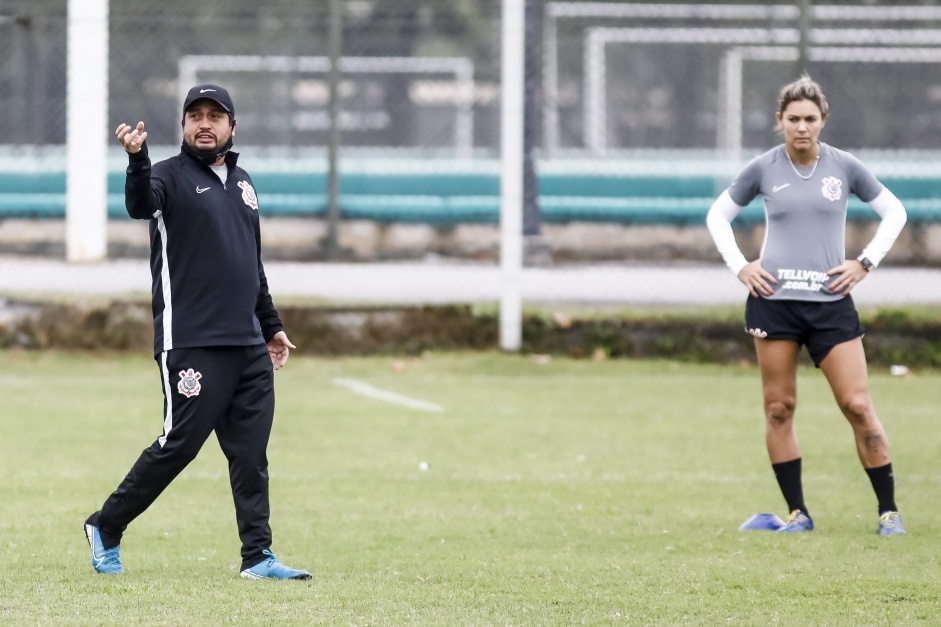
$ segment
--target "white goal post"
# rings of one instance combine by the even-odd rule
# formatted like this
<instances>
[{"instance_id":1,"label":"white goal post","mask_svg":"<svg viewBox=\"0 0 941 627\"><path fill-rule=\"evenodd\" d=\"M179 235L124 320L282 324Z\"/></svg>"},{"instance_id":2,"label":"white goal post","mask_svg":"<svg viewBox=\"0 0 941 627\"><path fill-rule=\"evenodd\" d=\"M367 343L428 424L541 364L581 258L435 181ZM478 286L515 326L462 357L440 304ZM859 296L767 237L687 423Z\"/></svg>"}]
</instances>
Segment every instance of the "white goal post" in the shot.
<instances>
[{"instance_id":1,"label":"white goal post","mask_svg":"<svg viewBox=\"0 0 941 627\"><path fill-rule=\"evenodd\" d=\"M758 44L756 49L787 44L795 49L800 37L798 29L724 28L628 28L591 27L585 30L584 55L585 96L584 121L584 144L595 155L604 155L607 149L606 57L608 44L641 43L665 43L715 45ZM941 29L893 30L863 29L810 29L809 40L819 45L810 60L868 61L882 45L912 46L912 58L916 58L919 50L930 49L925 46L941 46ZM857 56L853 58L835 51L825 52L830 44L855 45ZM729 139L720 137L717 144L728 148L733 143ZM871 47L864 56L862 45Z\"/></svg>"},{"instance_id":2,"label":"white goal post","mask_svg":"<svg viewBox=\"0 0 941 627\"><path fill-rule=\"evenodd\" d=\"M108 127L108 36L109 0L68 0L66 126L66 234L65 238L66 256L69 262L96 262L107 258L107 145L109 136Z\"/></svg>"},{"instance_id":3,"label":"white goal post","mask_svg":"<svg viewBox=\"0 0 941 627\"><path fill-rule=\"evenodd\" d=\"M456 156L462 158L471 156L473 142L474 64L467 57L339 57L339 68L342 74L386 74L390 73L449 74L453 76L456 110L454 146ZM180 58L178 65L178 89L181 103L189 88L199 83L199 74L206 71L227 72L265 72L327 74L331 67L330 58L325 56L271 56L249 55L187 55Z\"/></svg>"},{"instance_id":4,"label":"white goal post","mask_svg":"<svg viewBox=\"0 0 941 627\"><path fill-rule=\"evenodd\" d=\"M590 18L603 20L616 19L631 19L636 20L653 19L740 20L796 20L800 13L796 6L679 4L625 4L594 2L549 2L545 8L543 31L543 138L545 152L550 155L559 148L560 128L558 106L559 87L558 82L558 22L564 19Z\"/></svg>"},{"instance_id":5,"label":"white goal post","mask_svg":"<svg viewBox=\"0 0 941 627\"><path fill-rule=\"evenodd\" d=\"M523 233L524 109L525 48L522 34L525 23L525 0L502 0L501 15L501 110L500 133L501 187L500 230L500 264L501 276L499 320L499 346L504 351L519 351L522 345L522 293Z\"/></svg>"},{"instance_id":6,"label":"white goal post","mask_svg":"<svg viewBox=\"0 0 941 627\"><path fill-rule=\"evenodd\" d=\"M769 61L792 62L798 59L799 51L797 47L762 47L739 47L726 51L722 61L719 91L720 115L717 127L717 147L723 150L731 160L739 161L742 148L743 82L743 65L745 61ZM808 60L824 62L871 63L941 63L941 48L818 47L812 47L807 50Z\"/></svg>"},{"instance_id":7,"label":"white goal post","mask_svg":"<svg viewBox=\"0 0 941 627\"><path fill-rule=\"evenodd\" d=\"M735 21L767 24L790 22L795 25L800 16L800 8L794 4L780 5L759 4L743 5L713 4L669 4L651 3L629 4L601 2L555 2L546 3L543 28L543 148L550 157L560 146L558 36L559 24L563 21L579 19L603 21L608 27L613 19L628 19L636 28L646 20L681 20L717 23ZM844 24L861 21L877 21L883 24L901 23L925 23L941 21L941 6L881 6L811 5L809 9L813 23L835 23ZM890 31L899 35L916 37L924 30L907 28ZM936 45L929 42L905 40L894 45ZM828 43L820 40L820 46Z\"/></svg>"}]
</instances>

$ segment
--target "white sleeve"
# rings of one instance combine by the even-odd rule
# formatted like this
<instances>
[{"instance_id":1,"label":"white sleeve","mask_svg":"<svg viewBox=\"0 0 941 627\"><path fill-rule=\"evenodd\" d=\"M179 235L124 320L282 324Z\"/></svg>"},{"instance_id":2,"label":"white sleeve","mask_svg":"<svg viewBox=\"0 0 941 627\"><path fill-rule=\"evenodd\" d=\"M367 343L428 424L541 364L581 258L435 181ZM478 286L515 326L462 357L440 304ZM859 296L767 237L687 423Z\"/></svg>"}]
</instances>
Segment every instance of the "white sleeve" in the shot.
<instances>
[{"instance_id":1,"label":"white sleeve","mask_svg":"<svg viewBox=\"0 0 941 627\"><path fill-rule=\"evenodd\" d=\"M728 267L736 276L748 263L736 242L731 225L732 220L740 213L743 207L734 202L726 189L716 200L711 207L706 218L706 224L720 254Z\"/></svg>"},{"instance_id":2,"label":"white sleeve","mask_svg":"<svg viewBox=\"0 0 941 627\"><path fill-rule=\"evenodd\" d=\"M882 218L873 238L865 248L859 258L867 257L872 263L876 267L889 251L893 245L907 220L907 213L902 204L890 190L883 188L882 192L867 204Z\"/></svg>"}]
</instances>

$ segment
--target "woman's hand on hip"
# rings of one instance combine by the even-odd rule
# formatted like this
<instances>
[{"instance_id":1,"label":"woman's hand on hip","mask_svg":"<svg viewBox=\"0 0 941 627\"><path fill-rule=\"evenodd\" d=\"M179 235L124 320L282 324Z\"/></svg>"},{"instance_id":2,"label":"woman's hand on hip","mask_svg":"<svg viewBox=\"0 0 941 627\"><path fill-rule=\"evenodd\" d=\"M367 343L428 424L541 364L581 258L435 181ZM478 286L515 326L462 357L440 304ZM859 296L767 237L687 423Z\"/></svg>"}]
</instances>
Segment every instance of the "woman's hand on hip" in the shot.
<instances>
[{"instance_id":1,"label":"woman's hand on hip","mask_svg":"<svg viewBox=\"0 0 941 627\"><path fill-rule=\"evenodd\" d=\"M770 297L773 293L772 285L776 285L777 281L774 276L761 266L760 260L755 260L744 267L738 274L739 280L746 286L753 297L758 298L759 294Z\"/></svg>"},{"instance_id":2,"label":"woman's hand on hip","mask_svg":"<svg viewBox=\"0 0 941 627\"><path fill-rule=\"evenodd\" d=\"M868 275L868 272L858 260L847 260L842 264L827 271L828 276L840 275L827 287L834 293L840 293L847 296L853 288Z\"/></svg>"}]
</instances>

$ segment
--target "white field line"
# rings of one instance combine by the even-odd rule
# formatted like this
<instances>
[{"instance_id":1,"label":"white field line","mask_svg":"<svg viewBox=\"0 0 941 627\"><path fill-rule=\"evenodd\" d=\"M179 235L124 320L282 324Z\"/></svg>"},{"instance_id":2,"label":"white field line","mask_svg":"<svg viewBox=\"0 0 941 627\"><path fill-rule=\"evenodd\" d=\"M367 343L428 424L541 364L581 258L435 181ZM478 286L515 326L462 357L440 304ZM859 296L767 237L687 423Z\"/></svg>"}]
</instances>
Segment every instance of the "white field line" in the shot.
<instances>
[{"instance_id":1,"label":"white field line","mask_svg":"<svg viewBox=\"0 0 941 627\"><path fill-rule=\"evenodd\" d=\"M412 398L376 388L366 383L354 379L344 378L334 378L332 382L336 386L348 388L355 393L371 398L422 411L433 412L439 413L444 411L443 407L432 403Z\"/></svg>"}]
</instances>

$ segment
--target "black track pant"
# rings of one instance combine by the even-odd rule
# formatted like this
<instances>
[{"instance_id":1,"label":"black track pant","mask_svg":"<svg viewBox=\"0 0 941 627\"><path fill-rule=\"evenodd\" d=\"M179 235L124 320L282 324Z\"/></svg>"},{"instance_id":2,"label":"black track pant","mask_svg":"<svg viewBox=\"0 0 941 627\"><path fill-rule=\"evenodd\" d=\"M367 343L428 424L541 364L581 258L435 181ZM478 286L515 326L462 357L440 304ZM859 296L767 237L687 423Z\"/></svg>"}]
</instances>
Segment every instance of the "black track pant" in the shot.
<instances>
[{"instance_id":1,"label":"black track pant","mask_svg":"<svg viewBox=\"0 0 941 627\"><path fill-rule=\"evenodd\" d=\"M265 344L242 347L193 348L175 349L156 355L164 391L164 433L148 448L144 450L123 481L102 507L98 524L106 548L118 544L128 524L147 509L170 483L195 457L213 430L228 461L239 535L242 543L242 570L264 560L262 551L271 547L271 538L266 449L273 421L274 405L273 368Z\"/></svg>"}]
</instances>

